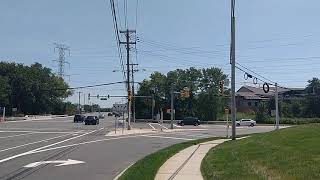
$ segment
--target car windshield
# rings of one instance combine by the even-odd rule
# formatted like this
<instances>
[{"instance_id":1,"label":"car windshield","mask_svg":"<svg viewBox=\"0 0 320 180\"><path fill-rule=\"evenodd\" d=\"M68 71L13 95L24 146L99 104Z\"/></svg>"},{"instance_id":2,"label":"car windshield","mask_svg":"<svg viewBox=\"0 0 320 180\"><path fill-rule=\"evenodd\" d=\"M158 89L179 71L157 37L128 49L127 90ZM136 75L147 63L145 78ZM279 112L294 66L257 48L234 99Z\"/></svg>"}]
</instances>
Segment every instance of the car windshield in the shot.
<instances>
[{"instance_id":1,"label":"car windshield","mask_svg":"<svg viewBox=\"0 0 320 180\"><path fill-rule=\"evenodd\" d=\"M93 116L88 116L87 119L95 119L95 117Z\"/></svg>"}]
</instances>

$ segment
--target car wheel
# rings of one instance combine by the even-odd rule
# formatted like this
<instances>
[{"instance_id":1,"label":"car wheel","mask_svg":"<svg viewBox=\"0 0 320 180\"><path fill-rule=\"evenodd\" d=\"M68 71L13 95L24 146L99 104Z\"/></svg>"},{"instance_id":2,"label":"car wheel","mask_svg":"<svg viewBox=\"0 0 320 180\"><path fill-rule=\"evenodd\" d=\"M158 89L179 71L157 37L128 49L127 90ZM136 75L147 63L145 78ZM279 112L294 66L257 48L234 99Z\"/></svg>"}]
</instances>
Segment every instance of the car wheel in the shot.
<instances>
[{"instance_id":1,"label":"car wheel","mask_svg":"<svg viewBox=\"0 0 320 180\"><path fill-rule=\"evenodd\" d=\"M198 123L195 123L194 126L198 126Z\"/></svg>"},{"instance_id":2,"label":"car wheel","mask_svg":"<svg viewBox=\"0 0 320 180\"><path fill-rule=\"evenodd\" d=\"M238 124L237 122L236 126L240 126L239 122Z\"/></svg>"},{"instance_id":3,"label":"car wheel","mask_svg":"<svg viewBox=\"0 0 320 180\"><path fill-rule=\"evenodd\" d=\"M254 125L255 124L251 123L250 126L253 127Z\"/></svg>"},{"instance_id":4,"label":"car wheel","mask_svg":"<svg viewBox=\"0 0 320 180\"><path fill-rule=\"evenodd\" d=\"M179 124L182 126L184 126L184 123L182 122Z\"/></svg>"}]
</instances>

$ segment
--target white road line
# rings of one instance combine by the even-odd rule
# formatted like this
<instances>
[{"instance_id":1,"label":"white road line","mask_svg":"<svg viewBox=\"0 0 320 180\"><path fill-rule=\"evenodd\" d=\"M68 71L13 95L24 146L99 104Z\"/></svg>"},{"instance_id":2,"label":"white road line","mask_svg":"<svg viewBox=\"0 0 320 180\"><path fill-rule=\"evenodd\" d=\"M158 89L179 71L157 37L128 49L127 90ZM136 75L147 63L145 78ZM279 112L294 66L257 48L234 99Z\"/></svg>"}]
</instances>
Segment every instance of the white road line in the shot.
<instances>
[{"instance_id":1,"label":"white road line","mask_svg":"<svg viewBox=\"0 0 320 180\"><path fill-rule=\"evenodd\" d=\"M175 124L173 124L173 126L181 128L179 127L183 127Z\"/></svg>"},{"instance_id":2,"label":"white road line","mask_svg":"<svg viewBox=\"0 0 320 180\"><path fill-rule=\"evenodd\" d=\"M51 140L63 137L70 135L72 134L65 134L67 135L63 135L50 138L34 142L21 145L12 147L10 148L0 150L0 152L2 152L18 148L30 145L39 143L44 142L50 141Z\"/></svg>"},{"instance_id":3,"label":"white road line","mask_svg":"<svg viewBox=\"0 0 320 180\"><path fill-rule=\"evenodd\" d=\"M150 137L159 138L172 139L187 140L195 140L193 139L184 138L174 137L161 136L149 135L141 135L139 136L146 137Z\"/></svg>"},{"instance_id":4,"label":"white road line","mask_svg":"<svg viewBox=\"0 0 320 180\"><path fill-rule=\"evenodd\" d=\"M19 154L9 157L5 158L0 160L0 163L8 161L19 157L35 153L36 152L43 149L54 146L54 145L61 144L61 143L69 141L74 139L79 138L81 137L97 131L104 129L105 128L100 128L100 129L92 131L89 132L81 135L66 139L62 141L61 141L38 148L32 150Z\"/></svg>"},{"instance_id":5,"label":"white road line","mask_svg":"<svg viewBox=\"0 0 320 180\"><path fill-rule=\"evenodd\" d=\"M27 133L15 135L8 136L0 137L0 139L7 138L15 137L22 136L30 134L36 134L34 132L31 132Z\"/></svg>"},{"instance_id":6,"label":"white road line","mask_svg":"<svg viewBox=\"0 0 320 180\"><path fill-rule=\"evenodd\" d=\"M52 134L65 133L63 134L69 133L67 134L74 133L84 133L83 131L67 132L61 131L57 132L51 131L0 131L0 133L2 132L21 133L37 133L41 134L42 133L47 134L51 134L52 132Z\"/></svg>"},{"instance_id":7,"label":"white road line","mask_svg":"<svg viewBox=\"0 0 320 180\"><path fill-rule=\"evenodd\" d=\"M176 134L169 134L172 135L184 136L195 137L214 137L214 135L206 134L190 134L178 133Z\"/></svg>"},{"instance_id":8,"label":"white road line","mask_svg":"<svg viewBox=\"0 0 320 180\"><path fill-rule=\"evenodd\" d=\"M68 147L75 146L83 145L93 143L107 141L121 139L136 137L140 136L138 135L134 135L136 136L124 136L112 138L109 138L97 140L85 142L73 144L62 146L55 147L41 150L36 151L35 150L32 154L44 152L54 150Z\"/></svg>"},{"instance_id":9,"label":"white road line","mask_svg":"<svg viewBox=\"0 0 320 180\"><path fill-rule=\"evenodd\" d=\"M156 128L153 128L155 127L150 124L152 123L148 123L149 126L154 130L156 130Z\"/></svg>"},{"instance_id":10,"label":"white road line","mask_svg":"<svg viewBox=\"0 0 320 180\"><path fill-rule=\"evenodd\" d=\"M157 122L158 125L166 129L168 129L168 128L158 123Z\"/></svg>"}]
</instances>

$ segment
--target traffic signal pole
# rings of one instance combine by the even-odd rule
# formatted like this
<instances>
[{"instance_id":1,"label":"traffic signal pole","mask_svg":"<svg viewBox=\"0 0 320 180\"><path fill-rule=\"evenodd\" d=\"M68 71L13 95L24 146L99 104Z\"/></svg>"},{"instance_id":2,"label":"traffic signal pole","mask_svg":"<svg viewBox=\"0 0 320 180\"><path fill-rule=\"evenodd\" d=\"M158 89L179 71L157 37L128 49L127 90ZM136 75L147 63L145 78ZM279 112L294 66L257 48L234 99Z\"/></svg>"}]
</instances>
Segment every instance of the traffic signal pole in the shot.
<instances>
[{"instance_id":1,"label":"traffic signal pole","mask_svg":"<svg viewBox=\"0 0 320 180\"><path fill-rule=\"evenodd\" d=\"M171 124L170 128L173 129L173 125L174 113L173 115L174 111L174 91L172 87L171 90L171 109L170 107L171 111Z\"/></svg>"}]
</instances>

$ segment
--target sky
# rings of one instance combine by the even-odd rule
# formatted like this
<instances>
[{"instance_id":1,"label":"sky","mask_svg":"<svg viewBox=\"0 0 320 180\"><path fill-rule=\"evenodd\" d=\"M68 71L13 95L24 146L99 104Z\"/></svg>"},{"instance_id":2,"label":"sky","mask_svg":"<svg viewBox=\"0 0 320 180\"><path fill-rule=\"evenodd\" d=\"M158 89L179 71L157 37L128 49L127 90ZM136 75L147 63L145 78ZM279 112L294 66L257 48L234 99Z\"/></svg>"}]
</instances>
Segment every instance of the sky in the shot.
<instances>
[{"instance_id":1,"label":"sky","mask_svg":"<svg viewBox=\"0 0 320 180\"><path fill-rule=\"evenodd\" d=\"M1 0L0 13L0 60L21 63L29 65L35 62L41 63L50 68L56 73L58 69L57 62L53 61L58 58L58 54L54 50L54 43L65 44L70 48L70 57L68 53L66 59L70 64L65 66L65 80L73 87L123 81L123 76L118 55L109 0L96 0L92 1L84 0ZM199 68L216 67L222 68L225 74L230 74L229 54L230 34L230 0L127 0L127 12L124 7L126 0L115 0L120 31L127 28L136 29L138 41L136 46L137 54L132 50L132 62L140 64L136 67L139 71L135 73L135 81L142 81L155 71L163 73L179 68L195 67ZM318 22L320 1L314 0L303 1L299 0L236 0L236 61L241 65L285 87L305 87L308 80L319 76L320 62L320 37L319 33L320 27ZM124 84L96 88L82 89L81 103L88 103L87 95L126 95ZM236 81L237 89L243 85L253 85L251 80L245 80L243 72L236 70ZM116 102L126 102L120 98L113 98L107 101L102 101L91 97L90 102L99 104L105 107L109 107ZM76 94L67 99L73 102L77 102L78 98ZM259 80L258 85L265 83Z\"/></svg>"}]
</instances>

